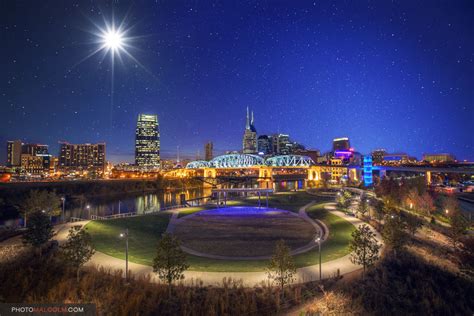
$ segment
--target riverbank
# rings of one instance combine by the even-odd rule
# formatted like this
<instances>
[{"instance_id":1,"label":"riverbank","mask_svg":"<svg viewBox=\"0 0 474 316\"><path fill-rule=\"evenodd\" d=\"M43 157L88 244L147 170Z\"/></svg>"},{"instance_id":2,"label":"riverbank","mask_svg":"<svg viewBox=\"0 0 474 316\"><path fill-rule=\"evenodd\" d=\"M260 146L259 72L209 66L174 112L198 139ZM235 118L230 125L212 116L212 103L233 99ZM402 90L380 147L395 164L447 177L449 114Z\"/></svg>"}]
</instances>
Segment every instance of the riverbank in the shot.
<instances>
[{"instance_id":1,"label":"riverbank","mask_svg":"<svg viewBox=\"0 0 474 316\"><path fill-rule=\"evenodd\" d=\"M24 198L26 198L31 191L35 190L55 192L58 197L66 197L66 211L76 208L84 208L86 204L103 204L134 197L145 194L157 194L162 195L166 192L171 192L177 190L202 190L202 183L196 180L173 180L158 178L156 179L134 179L112 180L91 180L69 181L45 182L22 182L0 183L0 221L15 219L20 217L17 207Z\"/></svg>"}]
</instances>

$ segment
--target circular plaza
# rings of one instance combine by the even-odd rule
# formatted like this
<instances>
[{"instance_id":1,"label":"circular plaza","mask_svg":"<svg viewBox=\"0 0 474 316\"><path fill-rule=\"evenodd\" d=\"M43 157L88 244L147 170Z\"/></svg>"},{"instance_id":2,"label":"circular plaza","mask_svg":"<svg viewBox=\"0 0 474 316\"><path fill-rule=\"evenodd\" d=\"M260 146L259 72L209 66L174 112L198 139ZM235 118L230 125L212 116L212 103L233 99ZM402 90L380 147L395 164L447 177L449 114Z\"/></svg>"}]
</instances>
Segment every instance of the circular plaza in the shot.
<instances>
[{"instance_id":1,"label":"circular plaza","mask_svg":"<svg viewBox=\"0 0 474 316\"><path fill-rule=\"evenodd\" d=\"M284 240L294 255L310 250L315 246L314 238L322 231L320 227L310 220L290 211L272 208L249 206L237 206L202 211L179 219L175 223L173 233L181 240L183 250L190 254L215 259L253 260L270 258L274 250L275 244L278 240Z\"/></svg>"}]
</instances>

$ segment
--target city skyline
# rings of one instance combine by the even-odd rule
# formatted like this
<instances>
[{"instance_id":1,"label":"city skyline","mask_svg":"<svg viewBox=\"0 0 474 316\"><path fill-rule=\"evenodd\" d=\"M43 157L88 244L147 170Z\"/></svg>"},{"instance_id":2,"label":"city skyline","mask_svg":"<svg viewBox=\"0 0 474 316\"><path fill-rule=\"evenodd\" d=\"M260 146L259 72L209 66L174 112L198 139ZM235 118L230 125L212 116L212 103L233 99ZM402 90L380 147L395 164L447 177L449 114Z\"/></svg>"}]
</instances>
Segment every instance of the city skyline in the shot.
<instances>
[{"instance_id":1,"label":"city skyline","mask_svg":"<svg viewBox=\"0 0 474 316\"><path fill-rule=\"evenodd\" d=\"M461 160L474 160L474 139L466 130L474 117L472 82L474 44L469 39L474 36L469 4L461 2L454 4L354 4L300 3L291 7L281 3L270 4L248 3L236 7L232 4L151 4L130 8L126 5L66 2L60 5L25 4L10 2L2 15L7 49L0 53L6 65L1 75L4 91L0 96L2 123L0 142L18 139L28 142L49 144L52 153L59 152L59 141L66 140L75 143L107 142L110 161L133 161L135 116L141 113L159 114L162 139L161 150L164 157L174 157L178 144L182 155L194 157L208 141L213 141L215 153L241 148L246 105L253 109L260 134L289 133L291 138L312 149L330 150L332 138L348 136L356 150L365 153L381 147L390 152L405 152L419 158L425 153L449 152ZM94 56L78 64L85 57L96 49L88 32L98 23L111 18L113 10L118 22L129 12L127 20L128 37L136 38L130 51L139 63L126 58L116 64L113 100L111 100L110 60ZM44 24L36 10L51 10L51 16ZM5 162L6 148L1 145L0 154ZM20 14L26 17L19 23L15 17ZM47 38L54 30L55 40ZM430 11L429 19L422 14Z\"/></svg>"}]
</instances>

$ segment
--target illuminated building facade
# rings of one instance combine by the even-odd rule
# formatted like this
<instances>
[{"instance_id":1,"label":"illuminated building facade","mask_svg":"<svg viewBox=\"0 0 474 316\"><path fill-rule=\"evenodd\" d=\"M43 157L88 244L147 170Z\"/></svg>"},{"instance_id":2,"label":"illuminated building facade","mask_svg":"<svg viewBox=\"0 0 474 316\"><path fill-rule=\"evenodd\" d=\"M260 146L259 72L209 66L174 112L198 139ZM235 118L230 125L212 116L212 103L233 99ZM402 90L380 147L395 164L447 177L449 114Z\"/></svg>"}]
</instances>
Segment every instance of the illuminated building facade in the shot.
<instances>
[{"instance_id":1,"label":"illuminated building facade","mask_svg":"<svg viewBox=\"0 0 474 316\"><path fill-rule=\"evenodd\" d=\"M158 116L156 115L139 114L137 122L135 144L135 164L138 166L150 168L160 168L160 138Z\"/></svg>"},{"instance_id":2,"label":"illuminated building facade","mask_svg":"<svg viewBox=\"0 0 474 316\"><path fill-rule=\"evenodd\" d=\"M21 157L21 170L22 174L24 172L28 174L37 175L42 174L45 170L49 172L49 163L45 163L45 157L28 154L22 154ZM50 162L49 161L49 157L46 157L46 161Z\"/></svg>"},{"instance_id":3,"label":"illuminated building facade","mask_svg":"<svg viewBox=\"0 0 474 316\"><path fill-rule=\"evenodd\" d=\"M363 172L364 186L368 187L372 186L373 182L373 173L372 175L373 170L372 159L371 155L368 155L363 157Z\"/></svg>"},{"instance_id":4,"label":"illuminated building facade","mask_svg":"<svg viewBox=\"0 0 474 316\"><path fill-rule=\"evenodd\" d=\"M258 153L264 155L269 155L273 154L272 141L270 137L266 135L260 135L258 138L257 142L258 146Z\"/></svg>"},{"instance_id":5,"label":"illuminated building facade","mask_svg":"<svg viewBox=\"0 0 474 316\"><path fill-rule=\"evenodd\" d=\"M410 157L405 153L396 153L392 154L385 154L383 157L383 164L392 165L396 165L408 163L410 161Z\"/></svg>"},{"instance_id":6,"label":"illuminated building facade","mask_svg":"<svg viewBox=\"0 0 474 316\"><path fill-rule=\"evenodd\" d=\"M22 173L32 174L36 175L41 174L44 172L49 172L51 157L48 152L48 145L38 144L24 144L21 140L7 141L7 165L10 167L17 167L16 171Z\"/></svg>"},{"instance_id":7,"label":"illuminated building facade","mask_svg":"<svg viewBox=\"0 0 474 316\"><path fill-rule=\"evenodd\" d=\"M92 169L99 169L104 170L106 162L105 154L106 152L106 147L105 143L89 144L72 144L65 142L60 142L60 151L58 159L58 165L60 169L77 169L81 170Z\"/></svg>"},{"instance_id":8,"label":"illuminated building facade","mask_svg":"<svg viewBox=\"0 0 474 316\"><path fill-rule=\"evenodd\" d=\"M372 159L374 164L380 164L383 162L384 158L384 157L387 153L385 149L377 149L373 151L372 152Z\"/></svg>"},{"instance_id":9,"label":"illuminated building facade","mask_svg":"<svg viewBox=\"0 0 474 316\"><path fill-rule=\"evenodd\" d=\"M453 162L455 161L455 157L452 155L448 153L440 153L436 154L424 154L422 160L431 163L446 163Z\"/></svg>"},{"instance_id":10,"label":"illuminated building facade","mask_svg":"<svg viewBox=\"0 0 474 316\"><path fill-rule=\"evenodd\" d=\"M274 149L274 154L282 155L286 155L291 153L291 146L290 139L288 134L275 134L277 135L273 135Z\"/></svg>"},{"instance_id":11,"label":"illuminated building facade","mask_svg":"<svg viewBox=\"0 0 474 316\"><path fill-rule=\"evenodd\" d=\"M36 156L44 155L48 155L48 145L38 144L23 144L22 149L22 154L26 154Z\"/></svg>"},{"instance_id":12,"label":"illuminated building facade","mask_svg":"<svg viewBox=\"0 0 474 316\"><path fill-rule=\"evenodd\" d=\"M23 145L21 140L17 140L13 141L8 141L7 144L7 166L11 167L20 166L21 164L22 145Z\"/></svg>"},{"instance_id":13,"label":"illuminated building facade","mask_svg":"<svg viewBox=\"0 0 474 316\"><path fill-rule=\"evenodd\" d=\"M243 153L246 154L256 154L257 152L257 132L254 125L254 121L253 110L250 118L249 114L249 110L247 106L246 124L246 127L244 132L243 141Z\"/></svg>"},{"instance_id":14,"label":"illuminated building facade","mask_svg":"<svg viewBox=\"0 0 474 316\"><path fill-rule=\"evenodd\" d=\"M320 150L316 149L305 149L301 150L296 150L295 153L296 154L310 157L314 162L317 162L319 157L321 156L320 154Z\"/></svg>"},{"instance_id":15,"label":"illuminated building facade","mask_svg":"<svg viewBox=\"0 0 474 316\"><path fill-rule=\"evenodd\" d=\"M349 138L345 137L341 138L337 138L333 139L333 151L348 151L350 148L350 143Z\"/></svg>"},{"instance_id":16,"label":"illuminated building facade","mask_svg":"<svg viewBox=\"0 0 474 316\"><path fill-rule=\"evenodd\" d=\"M212 159L213 157L213 143L211 142L207 142L205 146L205 160L208 161Z\"/></svg>"}]
</instances>

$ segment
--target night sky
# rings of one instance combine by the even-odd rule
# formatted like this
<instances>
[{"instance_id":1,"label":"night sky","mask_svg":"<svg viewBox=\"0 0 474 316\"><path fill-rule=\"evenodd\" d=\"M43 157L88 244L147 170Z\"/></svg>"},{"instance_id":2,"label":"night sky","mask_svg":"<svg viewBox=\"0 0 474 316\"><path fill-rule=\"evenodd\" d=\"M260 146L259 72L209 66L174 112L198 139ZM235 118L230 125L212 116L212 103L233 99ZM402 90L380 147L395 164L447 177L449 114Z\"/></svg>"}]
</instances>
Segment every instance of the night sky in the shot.
<instances>
[{"instance_id":1,"label":"night sky","mask_svg":"<svg viewBox=\"0 0 474 316\"><path fill-rule=\"evenodd\" d=\"M259 134L282 132L310 148L329 150L333 137L349 136L354 148L363 153L382 147L391 152L406 152L419 158L426 152L451 152L460 159L474 160L474 1L308 1L267 1L263 2L223 1L212 3L205 1L122 1L104 2L80 1L4 1L0 2L1 65L0 70L0 148L1 162L6 159L6 140L15 139L49 144L51 153L57 154L59 139L76 143L106 141L108 159L115 162L123 160L133 161L135 124L138 113L155 113L159 115L163 156L175 155L177 144L183 154L194 157L199 150L202 158L205 141L213 141L217 152L241 149L246 105L255 111L255 127ZM112 100L111 58L101 52L87 59L83 59L99 47L95 33L113 14L118 25L124 18L130 47L126 49L136 60L121 53L122 62L116 59L114 75L114 91Z\"/></svg>"}]
</instances>

